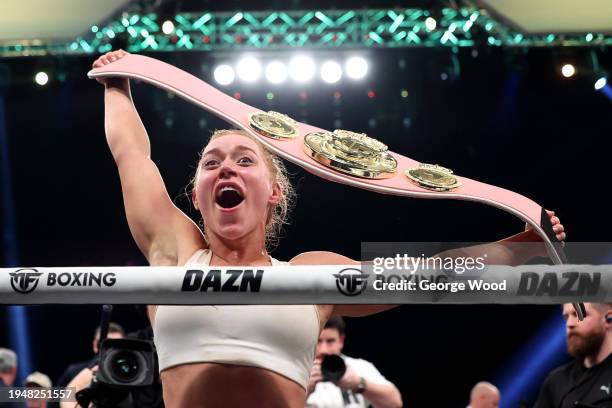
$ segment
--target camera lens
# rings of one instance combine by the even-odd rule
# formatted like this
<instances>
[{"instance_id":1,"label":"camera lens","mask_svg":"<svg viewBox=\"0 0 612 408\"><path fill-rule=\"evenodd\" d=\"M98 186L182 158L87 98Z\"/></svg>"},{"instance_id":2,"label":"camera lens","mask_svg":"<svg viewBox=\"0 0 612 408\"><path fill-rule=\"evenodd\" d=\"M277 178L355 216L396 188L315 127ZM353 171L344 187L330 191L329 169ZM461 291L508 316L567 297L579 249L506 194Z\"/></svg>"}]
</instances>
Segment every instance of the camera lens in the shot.
<instances>
[{"instance_id":1,"label":"camera lens","mask_svg":"<svg viewBox=\"0 0 612 408\"><path fill-rule=\"evenodd\" d=\"M140 367L138 358L133 352L123 351L116 354L112 360L111 369L114 377L121 382L129 382L134 380L138 376Z\"/></svg>"},{"instance_id":2,"label":"camera lens","mask_svg":"<svg viewBox=\"0 0 612 408\"><path fill-rule=\"evenodd\" d=\"M346 371L346 366L343 358L337 355L328 355L323 358L321 365L321 370L324 381L328 381L335 382L339 381L344 375Z\"/></svg>"}]
</instances>

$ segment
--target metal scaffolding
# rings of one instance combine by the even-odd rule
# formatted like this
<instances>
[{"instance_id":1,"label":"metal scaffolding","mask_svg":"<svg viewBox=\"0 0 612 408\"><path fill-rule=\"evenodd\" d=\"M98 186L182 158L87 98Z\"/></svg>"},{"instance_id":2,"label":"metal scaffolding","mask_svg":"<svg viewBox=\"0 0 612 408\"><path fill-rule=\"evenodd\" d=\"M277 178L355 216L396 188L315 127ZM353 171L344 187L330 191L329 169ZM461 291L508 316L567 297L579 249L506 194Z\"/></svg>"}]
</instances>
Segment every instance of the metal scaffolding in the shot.
<instances>
[{"instance_id":1,"label":"metal scaffolding","mask_svg":"<svg viewBox=\"0 0 612 408\"><path fill-rule=\"evenodd\" d=\"M0 45L0 55L86 54L108 52L121 40L130 52L211 51L261 49L288 49L303 47L319 49L334 48L460 47L489 46L524 47L565 46L607 46L612 44L612 35L600 33L557 34L553 33L532 35L519 32L492 17L485 9L464 8L457 9L445 8L435 17L428 10L412 8L406 9L317 10L242 12L218 12L179 13L170 18L162 17L154 13L125 13L117 19L99 27L94 25L88 34L65 43L46 43L42 41L17 42ZM167 20L172 21L172 29L166 34L162 29L162 23Z\"/></svg>"}]
</instances>

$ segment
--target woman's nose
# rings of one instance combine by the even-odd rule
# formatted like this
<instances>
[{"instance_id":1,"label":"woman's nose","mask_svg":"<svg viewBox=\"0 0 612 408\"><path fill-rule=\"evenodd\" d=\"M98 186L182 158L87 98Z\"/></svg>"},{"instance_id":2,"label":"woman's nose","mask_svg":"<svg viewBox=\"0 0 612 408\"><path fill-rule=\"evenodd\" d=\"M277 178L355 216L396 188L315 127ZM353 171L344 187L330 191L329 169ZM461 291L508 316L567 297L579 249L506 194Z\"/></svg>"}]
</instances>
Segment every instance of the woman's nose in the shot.
<instances>
[{"instance_id":1,"label":"woman's nose","mask_svg":"<svg viewBox=\"0 0 612 408\"><path fill-rule=\"evenodd\" d=\"M229 177L235 175L236 175L235 164L230 160L225 160L221 163L220 170L220 176L223 177Z\"/></svg>"}]
</instances>

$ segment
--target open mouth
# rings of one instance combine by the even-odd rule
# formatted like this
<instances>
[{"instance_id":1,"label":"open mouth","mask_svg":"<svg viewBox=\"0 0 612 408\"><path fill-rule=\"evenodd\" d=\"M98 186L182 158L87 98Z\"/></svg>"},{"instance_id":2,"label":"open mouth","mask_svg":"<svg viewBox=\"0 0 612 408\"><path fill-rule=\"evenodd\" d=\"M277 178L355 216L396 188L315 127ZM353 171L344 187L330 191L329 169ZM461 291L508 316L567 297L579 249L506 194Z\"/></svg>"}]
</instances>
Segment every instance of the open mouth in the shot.
<instances>
[{"instance_id":1,"label":"open mouth","mask_svg":"<svg viewBox=\"0 0 612 408\"><path fill-rule=\"evenodd\" d=\"M221 207L225 209L229 209L233 208L237 206L244 201L244 198L240 192L236 189L229 186L227 186L220 189L216 197L216 203Z\"/></svg>"}]
</instances>

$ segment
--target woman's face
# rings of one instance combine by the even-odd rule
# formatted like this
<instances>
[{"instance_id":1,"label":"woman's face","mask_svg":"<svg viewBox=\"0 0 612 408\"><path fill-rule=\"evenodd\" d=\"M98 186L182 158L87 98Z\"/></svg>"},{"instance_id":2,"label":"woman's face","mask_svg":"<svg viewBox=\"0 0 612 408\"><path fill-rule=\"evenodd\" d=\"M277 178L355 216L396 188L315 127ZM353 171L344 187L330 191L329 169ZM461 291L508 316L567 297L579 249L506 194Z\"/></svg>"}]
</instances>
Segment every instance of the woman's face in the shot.
<instances>
[{"instance_id":1,"label":"woman's face","mask_svg":"<svg viewBox=\"0 0 612 408\"><path fill-rule=\"evenodd\" d=\"M272 178L265 158L257 143L248 137L240 134L228 134L216 138L207 145L200 161L195 184L195 190L193 195L194 205L200 210L208 231L226 239L238 239L256 230L264 234L267 219L268 209L280 201L280 187Z\"/></svg>"}]
</instances>

